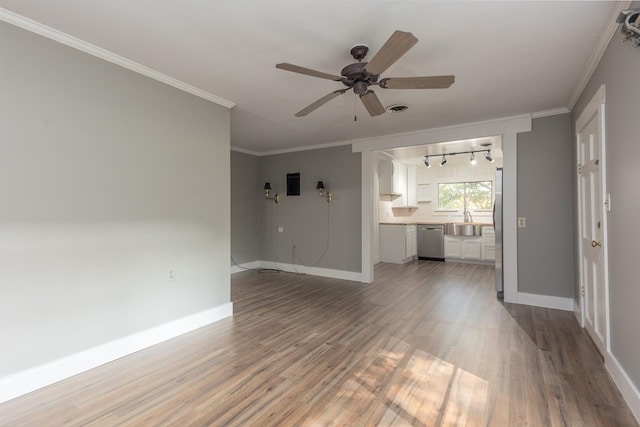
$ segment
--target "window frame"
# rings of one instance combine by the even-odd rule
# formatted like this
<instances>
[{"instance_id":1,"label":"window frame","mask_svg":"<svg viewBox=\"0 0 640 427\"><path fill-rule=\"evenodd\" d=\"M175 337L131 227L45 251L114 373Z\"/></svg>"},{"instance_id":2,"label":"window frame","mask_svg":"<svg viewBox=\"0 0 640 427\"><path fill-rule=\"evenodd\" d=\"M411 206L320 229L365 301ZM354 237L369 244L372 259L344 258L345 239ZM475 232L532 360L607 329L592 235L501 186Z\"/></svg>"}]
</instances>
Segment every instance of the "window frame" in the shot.
<instances>
[{"instance_id":1,"label":"window frame","mask_svg":"<svg viewBox=\"0 0 640 427\"><path fill-rule=\"evenodd\" d=\"M474 183L489 183L490 191L489 199L491 207L486 209L469 209L470 211L477 212L488 212L492 211L494 195L494 182L490 179L475 179L477 180L459 181L438 181L436 184L437 211L444 212L464 212L467 208L467 184ZM447 185L456 184L463 184L463 204L462 208L445 208L440 205L440 185Z\"/></svg>"}]
</instances>

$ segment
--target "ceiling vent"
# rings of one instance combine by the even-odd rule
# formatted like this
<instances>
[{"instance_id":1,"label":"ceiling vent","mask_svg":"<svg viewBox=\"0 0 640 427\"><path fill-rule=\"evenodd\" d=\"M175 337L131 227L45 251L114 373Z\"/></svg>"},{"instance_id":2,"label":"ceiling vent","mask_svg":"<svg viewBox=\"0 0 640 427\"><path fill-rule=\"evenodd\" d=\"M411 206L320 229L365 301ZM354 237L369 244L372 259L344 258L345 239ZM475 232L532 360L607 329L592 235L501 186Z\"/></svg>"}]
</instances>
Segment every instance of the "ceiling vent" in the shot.
<instances>
[{"instance_id":1,"label":"ceiling vent","mask_svg":"<svg viewBox=\"0 0 640 427\"><path fill-rule=\"evenodd\" d=\"M387 107L387 111L394 113L400 113L405 111L408 110L409 107L407 105L401 104L397 104Z\"/></svg>"}]
</instances>

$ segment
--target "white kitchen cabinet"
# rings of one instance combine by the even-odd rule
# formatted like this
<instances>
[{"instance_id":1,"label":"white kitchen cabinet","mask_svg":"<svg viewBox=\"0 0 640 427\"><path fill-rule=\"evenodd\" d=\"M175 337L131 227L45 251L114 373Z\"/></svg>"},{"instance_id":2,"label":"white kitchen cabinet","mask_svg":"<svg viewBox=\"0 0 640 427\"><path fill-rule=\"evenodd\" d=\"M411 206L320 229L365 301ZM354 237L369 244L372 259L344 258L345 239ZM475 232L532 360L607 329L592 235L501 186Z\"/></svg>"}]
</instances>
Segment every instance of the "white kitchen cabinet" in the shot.
<instances>
[{"instance_id":1,"label":"white kitchen cabinet","mask_svg":"<svg viewBox=\"0 0 640 427\"><path fill-rule=\"evenodd\" d=\"M412 258L417 256L417 240L416 236L417 236L416 226L415 225L411 226L406 226L405 254L406 258Z\"/></svg>"},{"instance_id":2,"label":"white kitchen cabinet","mask_svg":"<svg viewBox=\"0 0 640 427\"><path fill-rule=\"evenodd\" d=\"M389 195L393 193L393 166L391 160L386 160L380 159L378 165L379 190L379 194L384 195Z\"/></svg>"},{"instance_id":3,"label":"white kitchen cabinet","mask_svg":"<svg viewBox=\"0 0 640 427\"><path fill-rule=\"evenodd\" d=\"M484 261L486 256L490 255L485 249L483 243L485 237L456 236L445 235L445 259L452 260Z\"/></svg>"},{"instance_id":4,"label":"white kitchen cabinet","mask_svg":"<svg viewBox=\"0 0 640 427\"><path fill-rule=\"evenodd\" d=\"M400 195L392 200L392 207L407 207L407 185L408 171L407 166L399 162L393 161L392 163L393 189L393 193Z\"/></svg>"},{"instance_id":5,"label":"white kitchen cabinet","mask_svg":"<svg viewBox=\"0 0 640 427\"><path fill-rule=\"evenodd\" d=\"M458 259L462 258L461 239L457 237L453 237L445 236L444 240L445 252L445 258L451 258Z\"/></svg>"},{"instance_id":6,"label":"white kitchen cabinet","mask_svg":"<svg viewBox=\"0 0 640 427\"><path fill-rule=\"evenodd\" d=\"M490 261L495 260L495 231L493 227L488 226L486 227L482 227L482 240L483 238L482 247L482 260Z\"/></svg>"},{"instance_id":7,"label":"white kitchen cabinet","mask_svg":"<svg viewBox=\"0 0 640 427\"><path fill-rule=\"evenodd\" d=\"M461 242L462 244L462 259L478 260L482 260L482 238L463 237Z\"/></svg>"},{"instance_id":8,"label":"white kitchen cabinet","mask_svg":"<svg viewBox=\"0 0 640 427\"><path fill-rule=\"evenodd\" d=\"M402 264L411 260L417 255L416 238L416 225L394 224L380 224L379 235L380 261L383 262Z\"/></svg>"}]
</instances>

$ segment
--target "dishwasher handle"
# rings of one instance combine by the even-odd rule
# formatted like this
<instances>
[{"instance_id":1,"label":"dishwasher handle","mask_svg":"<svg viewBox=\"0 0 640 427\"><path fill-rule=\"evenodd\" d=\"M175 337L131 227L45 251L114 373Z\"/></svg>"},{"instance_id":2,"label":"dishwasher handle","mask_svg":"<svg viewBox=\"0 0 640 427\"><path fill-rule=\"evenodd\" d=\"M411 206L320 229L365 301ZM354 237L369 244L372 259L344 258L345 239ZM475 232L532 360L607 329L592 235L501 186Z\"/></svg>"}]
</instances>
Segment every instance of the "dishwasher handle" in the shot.
<instances>
[{"instance_id":1,"label":"dishwasher handle","mask_svg":"<svg viewBox=\"0 0 640 427\"><path fill-rule=\"evenodd\" d=\"M427 227L425 228L421 228L421 230L426 231L443 231L443 228L441 227Z\"/></svg>"}]
</instances>

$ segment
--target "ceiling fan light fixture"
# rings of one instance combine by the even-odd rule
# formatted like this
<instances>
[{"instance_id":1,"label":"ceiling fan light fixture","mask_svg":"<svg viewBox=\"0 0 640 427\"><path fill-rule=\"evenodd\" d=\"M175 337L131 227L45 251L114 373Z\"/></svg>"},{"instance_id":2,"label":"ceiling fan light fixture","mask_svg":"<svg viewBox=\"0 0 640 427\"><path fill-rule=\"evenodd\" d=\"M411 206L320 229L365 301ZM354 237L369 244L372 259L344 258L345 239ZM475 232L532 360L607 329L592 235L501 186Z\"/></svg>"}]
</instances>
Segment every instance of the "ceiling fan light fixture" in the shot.
<instances>
[{"instance_id":1,"label":"ceiling fan light fixture","mask_svg":"<svg viewBox=\"0 0 640 427\"><path fill-rule=\"evenodd\" d=\"M404 112L410 108L407 105L403 104L395 104L387 107L387 111L391 112L392 113L399 113Z\"/></svg>"}]
</instances>

